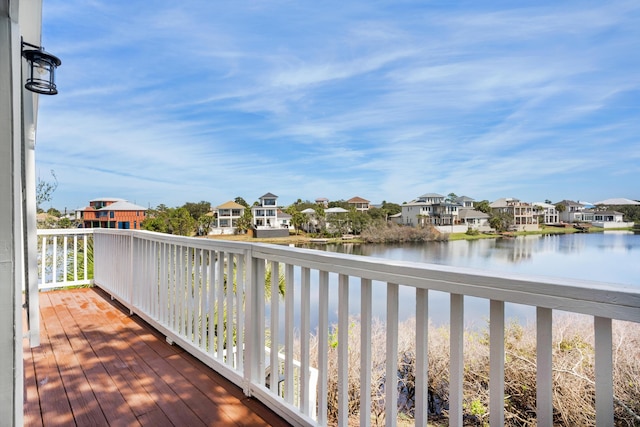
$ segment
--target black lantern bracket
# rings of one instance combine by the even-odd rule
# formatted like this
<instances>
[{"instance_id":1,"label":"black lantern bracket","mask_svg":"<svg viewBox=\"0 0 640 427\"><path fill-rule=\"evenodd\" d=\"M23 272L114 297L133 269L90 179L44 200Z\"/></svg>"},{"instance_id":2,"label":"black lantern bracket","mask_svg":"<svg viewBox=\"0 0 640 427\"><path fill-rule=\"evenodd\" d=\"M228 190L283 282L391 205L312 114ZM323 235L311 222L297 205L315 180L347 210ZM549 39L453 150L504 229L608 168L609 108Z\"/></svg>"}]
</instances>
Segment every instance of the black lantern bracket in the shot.
<instances>
[{"instance_id":1,"label":"black lantern bracket","mask_svg":"<svg viewBox=\"0 0 640 427\"><path fill-rule=\"evenodd\" d=\"M46 95L56 95L58 92L55 82L55 69L61 65L61 60L57 57L46 52L42 46L35 45L22 41L22 55L27 61L29 65L29 73L25 85L26 89L33 92Z\"/></svg>"}]
</instances>

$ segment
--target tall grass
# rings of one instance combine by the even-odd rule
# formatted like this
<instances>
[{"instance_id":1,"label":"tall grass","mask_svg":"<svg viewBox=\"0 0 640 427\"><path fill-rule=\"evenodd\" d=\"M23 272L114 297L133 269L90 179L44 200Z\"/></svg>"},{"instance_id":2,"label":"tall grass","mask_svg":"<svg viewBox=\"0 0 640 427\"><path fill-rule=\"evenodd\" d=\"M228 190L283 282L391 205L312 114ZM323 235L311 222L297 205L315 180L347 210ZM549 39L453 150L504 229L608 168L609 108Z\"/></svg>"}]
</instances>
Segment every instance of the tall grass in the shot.
<instances>
[{"instance_id":1,"label":"tall grass","mask_svg":"<svg viewBox=\"0 0 640 427\"><path fill-rule=\"evenodd\" d=\"M567 426L595 426L594 349L593 320L587 316L567 315L555 319L553 339L553 389L554 425ZM536 325L521 325L513 321L507 325L505 332L505 424L511 426L536 426ZM640 324L613 321L614 394L615 424L619 426L640 426ZM464 403L465 425L489 425L489 338L488 331L465 331ZM447 326L435 327L429 324L429 418L436 423L447 424L449 380L449 331ZM398 407L399 419L413 418L415 407L415 318L401 323L398 341ZM386 332L384 323L378 321L373 324L371 341L372 355L371 377L372 425L384 425L385 349ZM349 325L349 346L348 387L350 419L356 424L359 416L360 372L360 322L354 318ZM337 418L338 398L337 334L335 325L329 333L329 363L328 414L330 422L335 424ZM317 355L317 337L314 338L312 355Z\"/></svg>"},{"instance_id":2,"label":"tall grass","mask_svg":"<svg viewBox=\"0 0 640 427\"><path fill-rule=\"evenodd\" d=\"M430 225L423 227L416 227L402 226L392 223L383 223L377 222L369 225L362 232L360 237L364 242L371 243L395 243L416 242L439 241L444 241L448 240L448 235L439 232L434 226Z\"/></svg>"}]
</instances>

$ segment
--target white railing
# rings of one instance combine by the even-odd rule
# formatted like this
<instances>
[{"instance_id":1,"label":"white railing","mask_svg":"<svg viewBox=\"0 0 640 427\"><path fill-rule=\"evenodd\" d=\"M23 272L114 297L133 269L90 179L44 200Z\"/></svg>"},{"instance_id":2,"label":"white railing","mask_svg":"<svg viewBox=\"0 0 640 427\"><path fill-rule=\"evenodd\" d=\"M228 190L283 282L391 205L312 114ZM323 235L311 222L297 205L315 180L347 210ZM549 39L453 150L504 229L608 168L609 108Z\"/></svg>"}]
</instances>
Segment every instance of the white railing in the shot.
<instances>
[{"instance_id":1,"label":"white railing","mask_svg":"<svg viewBox=\"0 0 640 427\"><path fill-rule=\"evenodd\" d=\"M490 425L504 425L505 303L516 303L536 307L537 347L537 426L553 425L552 385L552 317L554 309L585 314L594 317L595 343L595 404L597 425L613 425L612 318L640 323L640 290L590 282L533 278L511 274L494 274L471 269L395 261L272 245L189 238L140 231L94 230L95 283L186 350L266 404L293 425L327 425L328 419L329 348L337 348L338 390L337 425L347 426L349 415L349 352L360 352L360 425L369 426L372 405L370 369L372 362L371 334L374 314L381 306L386 323L386 355L397 355L401 295L409 293L415 304L416 329L416 374L415 425L426 426L428 409L428 299L433 291L448 293L450 320L449 424L461 427L463 419L464 327L464 305L466 296L490 300ZM384 386L386 425L395 425L397 416L398 386ZM352 315L360 317L360 348L348 348L350 321ZM398 357L386 357L385 377L397 379ZM329 342L329 325L333 310L337 310L337 340ZM267 378L271 366L278 366L278 381ZM349 301L353 291L359 292L359 301ZM317 341L312 340L312 325L317 327ZM282 282L284 297L276 291ZM274 290L266 297L267 288Z\"/></svg>"},{"instance_id":2,"label":"white railing","mask_svg":"<svg viewBox=\"0 0 640 427\"><path fill-rule=\"evenodd\" d=\"M91 275L91 247L93 239L93 229L37 229L38 243L37 247L38 255L38 286L39 290L82 285L89 285L93 283Z\"/></svg>"}]
</instances>

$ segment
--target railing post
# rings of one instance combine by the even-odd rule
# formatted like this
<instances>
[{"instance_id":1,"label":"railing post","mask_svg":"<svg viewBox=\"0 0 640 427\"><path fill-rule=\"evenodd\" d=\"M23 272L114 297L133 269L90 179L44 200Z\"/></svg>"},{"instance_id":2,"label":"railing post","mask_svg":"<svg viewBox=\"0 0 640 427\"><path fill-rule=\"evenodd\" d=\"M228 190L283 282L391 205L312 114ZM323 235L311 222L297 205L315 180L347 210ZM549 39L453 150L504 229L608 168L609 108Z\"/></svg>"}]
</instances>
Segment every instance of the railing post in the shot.
<instances>
[{"instance_id":1,"label":"railing post","mask_svg":"<svg viewBox=\"0 0 640 427\"><path fill-rule=\"evenodd\" d=\"M134 265L138 263L134 262L136 258L134 250L134 242L135 236L133 231L129 233L130 247L130 254L129 261L130 263L128 271L129 276L128 280L129 288L129 295L128 295L130 307L130 314L134 313L133 312L134 296L134 288L135 284L134 277Z\"/></svg>"},{"instance_id":2,"label":"railing post","mask_svg":"<svg viewBox=\"0 0 640 427\"><path fill-rule=\"evenodd\" d=\"M294 353L294 336L293 332L294 316L294 294L295 290L294 277L294 266L288 263L285 267L285 354L284 373L285 371L284 398L287 403L293 404L294 400L294 367L293 363Z\"/></svg>"},{"instance_id":3,"label":"railing post","mask_svg":"<svg viewBox=\"0 0 640 427\"><path fill-rule=\"evenodd\" d=\"M349 288L349 277L340 273L338 288L338 427L348 427L348 359L348 333Z\"/></svg>"},{"instance_id":4,"label":"railing post","mask_svg":"<svg viewBox=\"0 0 640 427\"><path fill-rule=\"evenodd\" d=\"M310 288L311 284L310 277L310 269L306 268L302 268L301 275L301 337L300 350L301 354L300 381L300 408L305 415L310 415L312 411L309 401L309 377L309 365L310 345L309 341L310 337Z\"/></svg>"},{"instance_id":5,"label":"railing post","mask_svg":"<svg viewBox=\"0 0 640 427\"><path fill-rule=\"evenodd\" d=\"M553 423L552 384L552 310L547 308L537 307L537 314L536 324L537 332L537 370L536 374L537 412L537 425L543 427L551 427Z\"/></svg>"},{"instance_id":6,"label":"railing post","mask_svg":"<svg viewBox=\"0 0 640 427\"><path fill-rule=\"evenodd\" d=\"M418 288L416 291L416 396L415 403L416 407L415 414L415 423L416 427L426 427L428 420L428 290Z\"/></svg>"},{"instance_id":7,"label":"railing post","mask_svg":"<svg viewBox=\"0 0 640 427\"><path fill-rule=\"evenodd\" d=\"M371 369L372 351L371 346L372 322L372 281L369 279L361 279L361 335L360 340L361 344L360 353L361 362L360 371L360 385L361 389L360 398L360 427L369 427L371 423Z\"/></svg>"},{"instance_id":8,"label":"railing post","mask_svg":"<svg viewBox=\"0 0 640 427\"><path fill-rule=\"evenodd\" d=\"M463 390L464 368L464 330L463 326L464 312L464 296L460 294L450 294L450 373L449 396L449 411L450 417L449 421L451 426L463 426Z\"/></svg>"},{"instance_id":9,"label":"railing post","mask_svg":"<svg viewBox=\"0 0 640 427\"><path fill-rule=\"evenodd\" d=\"M385 426L392 427L397 424L398 402L398 331L399 323L398 319L399 301L399 285L391 283L387 283L386 340L386 373L385 386L386 390L385 403Z\"/></svg>"},{"instance_id":10,"label":"railing post","mask_svg":"<svg viewBox=\"0 0 640 427\"><path fill-rule=\"evenodd\" d=\"M328 324L329 274L326 270L320 270L319 277L319 298L318 331L319 335L318 342L318 368L319 372L318 391L318 418L317 420L320 425L325 425L327 421L327 414L328 400L327 396L328 380L328 338L329 328Z\"/></svg>"},{"instance_id":11,"label":"railing post","mask_svg":"<svg viewBox=\"0 0 640 427\"><path fill-rule=\"evenodd\" d=\"M504 425L504 301L490 300L490 379L489 383L490 391L490 425L500 426Z\"/></svg>"},{"instance_id":12,"label":"railing post","mask_svg":"<svg viewBox=\"0 0 640 427\"><path fill-rule=\"evenodd\" d=\"M243 391L246 396L251 396L251 384L258 379L261 355L260 348L260 343L264 341L264 331L259 329L260 317L264 310L263 298L264 290L264 285L260 290L259 281L260 262L264 265L264 261L254 257L251 248L245 251L246 269L246 275L249 283L245 283L247 296L246 300L245 319L246 319L245 326L246 330L244 346L245 362L243 366L244 382L243 387ZM264 282L264 266L263 268L262 280ZM238 343L239 347L244 343Z\"/></svg>"},{"instance_id":13,"label":"railing post","mask_svg":"<svg viewBox=\"0 0 640 427\"><path fill-rule=\"evenodd\" d=\"M613 395L613 381L612 377L613 373L612 344L612 322L610 318L594 317L595 339L595 367L596 423L597 426L613 425L614 420Z\"/></svg>"}]
</instances>

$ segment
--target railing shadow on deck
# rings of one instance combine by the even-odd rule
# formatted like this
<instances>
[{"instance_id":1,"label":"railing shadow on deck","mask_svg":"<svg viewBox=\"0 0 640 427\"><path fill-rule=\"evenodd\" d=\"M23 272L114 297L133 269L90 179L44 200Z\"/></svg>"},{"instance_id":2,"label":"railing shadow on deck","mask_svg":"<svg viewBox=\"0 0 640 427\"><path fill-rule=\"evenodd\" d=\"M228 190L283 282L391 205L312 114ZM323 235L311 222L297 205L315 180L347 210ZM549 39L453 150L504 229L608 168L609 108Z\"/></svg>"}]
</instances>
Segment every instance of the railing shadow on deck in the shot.
<instances>
[{"instance_id":1,"label":"railing shadow on deck","mask_svg":"<svg viewBox=\"0 0 640 427\"><path fill-rule=\"evenodd\" d=\"M559 310L593 316L595 351L595 408L597 425L613 425L614 413L612 342L612 319L640 323L640 289L592 282L492 273L471 269L370 258L273 245L190 238L141 231L97 230L76 230L62 240L72 253L64 258L65 273L44 274L62 269L47 263L61 257L43 244L42 286L63 285L66 279L95 284L194 356L266 404L293 425L347 425L350 419L349 352L359 352L360 390L358 400L361 426L371 424L371 377L372 351L398 355L398 326L406 306L400 306L401 295L410 295L415 315L415 425L426 426L429 409L428 334L430 295L448 294L450 344L448 414L450 425L462 425L464 412L464 297L478 297L489 301L490 393L489 421L493 425L504 425L505 302L535 307L537 351L536 362L536 417L538 425L553 425L552 337L554 312ZM383 387L386 425L394 425L398 415L398 386ZM77 240L88 245L83 260L93 251L93 276L78 277L76 268ZM385 349L371 349L372 323L376 317L384 318L386 331ZM329 350L337 352L337 390L328 390ZM360 348L348 347L351 316L360 318ZM386 357L384 377L398 379L398 357ZM278 366L278 382L267 378L271 366ZM336 405L329 410L329 395L337 394ZM332 323L337 324L332 337L329 332Z\"/></svg>"}]
</instances>

